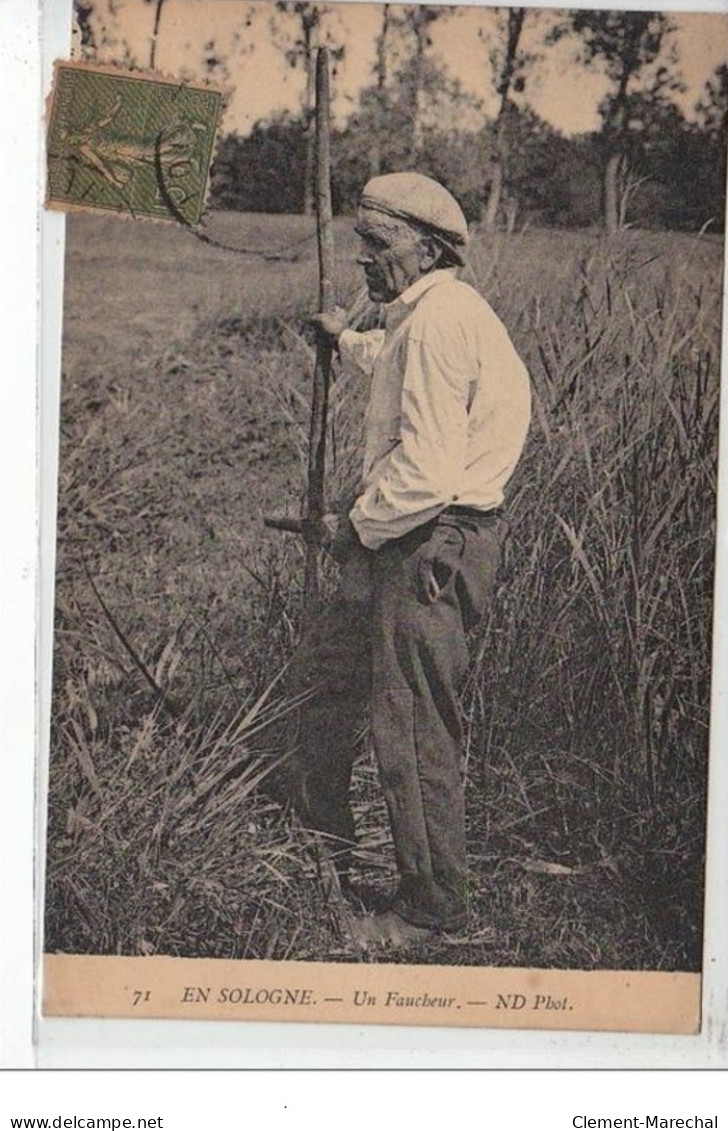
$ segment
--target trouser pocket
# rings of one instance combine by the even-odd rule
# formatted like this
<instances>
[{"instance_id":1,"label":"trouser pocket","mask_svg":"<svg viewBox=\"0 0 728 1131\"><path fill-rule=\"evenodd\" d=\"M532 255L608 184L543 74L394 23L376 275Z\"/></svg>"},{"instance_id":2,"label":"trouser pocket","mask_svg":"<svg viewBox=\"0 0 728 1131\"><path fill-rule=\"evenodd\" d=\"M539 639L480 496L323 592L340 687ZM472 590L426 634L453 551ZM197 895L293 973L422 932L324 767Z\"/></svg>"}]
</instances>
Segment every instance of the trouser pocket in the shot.
<instances>
[{"instance_id":1,"label":"trouser pocket","mask_svg":"<svg viewBox=\"0 0 728 1131\"><path fill-rule=\"evenodd\" d=\"M418 555L416 578L417 598L421 602L430 606L440 599L459 571L465 547L465 533L452 525L437 525L429 538L422 546Z\"/></svg>"}]
</instances>

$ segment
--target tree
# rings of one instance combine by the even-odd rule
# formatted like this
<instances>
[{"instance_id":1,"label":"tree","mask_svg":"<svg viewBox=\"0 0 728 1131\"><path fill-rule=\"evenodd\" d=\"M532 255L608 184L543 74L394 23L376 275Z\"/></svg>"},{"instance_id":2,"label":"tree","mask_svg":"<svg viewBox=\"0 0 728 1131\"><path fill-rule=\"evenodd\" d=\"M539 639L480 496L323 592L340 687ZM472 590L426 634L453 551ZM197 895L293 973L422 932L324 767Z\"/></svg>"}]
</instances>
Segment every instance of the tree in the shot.
<instances>
[{"instance_id":1,"label":"tree","mask_svg":"<svg viewBox=\"0 0 728 1131\"><path fill-rule=\"evenodd\" d=\"M495 88L499 101L495 124L493 149L490 164L490 181L489 194L483 219L485 228L491 231L495 226L500 206L504 183L508 151L507 131L511 90L522 91L525 85L524 69L528 58L520 49L521 36L526 15L526 8L510 8L505 10L499 9L494 10L497 23L497 39L503 46L493 46L490 53L490 59L495 79Z\"/></svg>"},{"instance_id":2,"label":"tree","mask_svg":"<svg viewBox=\"0 0 728 1131\"><path fill-rule=\"evenodd\" d=\"M425 77L426 51L431 44L430 27L442 14L442 10L425 5L408 6L402 18L403 25L410 29L414 38L414 50L408 65L402 74L409 91L409 96L412 137L411 147L415 160L422 150L423 126L422 111Z\"/></svg>"},{"instance_id":3,"label":"tree","mask_svg":"<svg viewBox=\"0 0 728 1131\"><path fill-rule=\"evenodd\" d=\"M94 11L94 6L92 0L89 2L82 2L82 0L76 0L74 7L74 12L80 35L82 50L93 53L96 49L96 41L92 19Z\"/></svg>"},{"instance_id":4,"label":"tree","mask_svg":"<svg viewBox=\"0 0 728 1131\"><path fill-rule=\"evenodd\" d=\"M306 138L306 157L303 210L305 215L313 214L314 195L313 176L315 144L314 118L315 58L317 47L324 44L329 47L331 58L335 65L344 57L345 48L335 43L329 30L324 27L325 18L332 11L329 7L298 0L276 0L275 8L279 15L290 18L294 26L293 37L287 36L279 21L273 24L274 34L283 41L284 57L291 68L304 67L304 86L302 98L303 125Z\"/></svg>"},{"instance_id":5,"label":"tree","mask_svg":"<svg viewBox=\"0 0 728 1131\"><path fill-rule=\"evenodd\" d=\"M618 211L617 226L622 229L630 224L652 227L684 226L684 212L689 193L685 192L685 166L688 127L683 114L674 102L663 97L660 91L649 89L628 94L624 103L624 122L620 161L617 168L616 195ZM603 156L602 138L597 136L596 143Z\"/></svg>"},{"instance_id":6,"label":"tree","mask_svg":"<svg viewBox=\"0 0 728 1131\"><path fill-rule=\"evenodd\" d=\"M303 205L304 186L303 175L306 158L306 138L301 117L284 112L269 120L257 122L249 136L243 138L235 134L227 134L219 143L213 168L211 198L216 208L246 211L277 213L300 213Z\"/></svg>"},{"instance_id":7,"label":"tree","mask_svg":"<svg viewBox=\"0 0 728 1131\"><path fill-rule=\"evenodd\" d=\"M625 172L625 153L628 125L629 98L663 49L666 38L673 29L667 17L657 12L639 12L616 10L603 11L577 10L568 15L565 22L551 36L552 41L568 30L582 41L578 59L586 65L602 64L613 88L601 104L603 161L603 216L606 230L613 234L620 226L620 178ZM650 93L654 99L680 87L672 69L675 60L673 55L651 78Z\"/></svg>"},{"instance_id":8,"label":"tree","mask_svg":"<svg viewBox=\"0 0 728 1131\"><path fill-rule=\"evenodd\" d=\"M517 222L560 226L572 223L572 175L583 176L585 172L580 158L578 146L571 139L567 139L526 105L520 107L511 102L508 109L508 166L506 223L509 228ZM571 170L571 175L566 174L567 169Z\"/></svg>"},{"instance_id":9,"label":"tree","mask_svg":"<svg viewBox=\"0 0 728 1131\"><path fill-rule=\"evenodd\" d=\"M135 0L74 0L74 10L83 56L100 61L111 60L134 67L147 66L154 68L157 64L161 29L165 28L162 14L167 0L143 0L147 10L151 11L147 58L142 60L135 55L122 31L137 14ZM229 25L229 30L222 45L211 39L204 42L200 59L194 62L189 72L185 68L177 69L181 79L202 76L228 78L235 59L240 55L252 51L253 43L243 35L253 21L255 9L247 6L243 9L245 14Z\"/></svg>"},{"instance_id":10,"label":"tree","mask_svg":"<svg viewBox=\"0 0 728 1131\"><path fill-rule=\"evenodd\" d=\"M128 42L120 33L118 15L120 5L118 0L74 0L74 15L80 38L81 53L84 58L94 59L114 57L114 61L133 66L136 62Z\"/></svg>"},{"instance_id":11,"label":"tree","mask_svg":"<svg viewBox=\"0 0 728 1131\"><path fill-rule=\"evenodd\" d=\"M443 145L452 153L447 137L464 137L463 120L473 108L473 99L465 93L458 81L451 78L435 59L427 57L423 66L419 102L421 121L417 137L413 137L411 77L405 66L389 78L385 89L373 84L360 92L358 102L343 130L337 132L332 147L334 194L342 208L352 208L362 185L373 175L408 169L435 176L444 163L440 156ZM478 214L482 205L482 168L486 158L481 146L477 146L481 157ZM448 165L448 180L455 167Z\"/></svg>"},{"instance_id":12,"label":"tree","mask_svg":"<svg viewBox=\"0 0 728 1131\"><path fill-rule=\"evenodd\" d=\"M153 26L150 39L150 53L149 68L154 70L156 62L156 53L162 10L166 0L144 0L149 4L154 4L154 17Z\"/></svg>"},{"instance_id":13,"label":"tree","mask_svg":"<svg viewBox=\"0 0 728 1131\"><path fill-rule=\"evenodd\" d=\"M95 57L100 50L106 53L112 50L118 59L134 66L136 61L126 40L118 38L118 14L122 5L119 0L74 0L74 13L80 34L82 50L85 56ZM154 5L152 28L150 33L148 66L153 70L156 64L156 55L162 11L166 0L144 0L145 5Z\"/></svg>"},{"instance_id":14,"label":"tree","mask_svg":"<svg viewBox=\"0 0 728 1131\"><path fill-rule=\"evenodd\" d=\"M376 40L374 84L360 91L358 105L348 123L352 133L367 134L361 141L362 154L367 160L356 162L360 174L372 176L407 166L426 171L425 142L435 123L444 124L445 117L452 120L452 128L457 129L460 125L457 115L450 112L455 105L461 109L474 103L474 98L465 94L459 82L450 77L440 60L429 51L432 46L431 28L439 20L451 16L456 9L418 5L395 8L387 4L382 6L382 20ZM358 139L352 138L351 150L357 149Z\"/></svg>"},{"instance_id":15,"label":"tree","mask_svg":"<svg viewBox=\"0 0 728 1131\"><path fill-rule=\"evenodd\" d=\"M710 223L722 229L724 224L726 181L726 164L728 157L728 65L720 64L706 84L703 94L696 107L697 120L690 130L691 156L689 166L694 202L696 197L701 204L703 217L700 226Z\"/></svg>"},{"instance_id":16,"label":"tree","mask_svg":"<svg viewBox=\"0 0 728 1131\"><path fill-rule=\"evenodd\" d=\"M415 164L421 155L424 135L424 109L427 87L432 83L433 65L432 60L428 59L427 52L432 45L431 28L437 21L451 16L456 9L421 5L403 7L401 14L395 17L392 22L404 37L413 39L413 46L404 63L399 69L397 79L406 98L409 114L410 151Z\"/></svg>"},{"instance_id":17,"label":"tree","mask_svg":"<svg viewBox=\"0 0 728 1131\"><path fill-rule=\"evenodd\" d=\"M698 123L702 131L725 146L728 133L728 64L720 64L706 84L703 94L696 107Z\"/></svg>"},{"instance_id":18,"label":"tree","mask_svg":"<svg viewBox=\"0 0 728 1131\"><path fill-rule=\"evenodd\" d=\"M369 175L374 176L383 172L382 155L382 136L384 132L387 115L388 51L392 20L391 5L387 3L382 6L382 17L380 29L376 41L375 84L373 95L375 107L375 121L371 139Z\"/></svg>"}]
</instances>

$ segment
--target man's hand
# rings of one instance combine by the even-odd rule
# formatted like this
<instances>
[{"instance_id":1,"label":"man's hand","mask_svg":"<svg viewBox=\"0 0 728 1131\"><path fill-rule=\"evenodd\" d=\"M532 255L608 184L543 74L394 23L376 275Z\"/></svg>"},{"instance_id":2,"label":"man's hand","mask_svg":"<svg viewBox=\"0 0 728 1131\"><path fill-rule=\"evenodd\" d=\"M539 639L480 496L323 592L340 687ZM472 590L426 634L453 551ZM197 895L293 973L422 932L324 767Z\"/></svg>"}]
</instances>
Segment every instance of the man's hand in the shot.
<instances>
[{"instance_id":1,"label":"man's hand","mask_svg":"<svg viewBox=\"0 0 728 1131\"><path fill-rule=\"evenodd\" d=\"M330 338L336 343L340 335L348 326L347 313L345 309L338 307L331 313L318 313L310 316L308 320L311 325L315 327L318 332Z\"/></svg>"},{"instance_id":2,"label":"man's hand","mask_svg":"<svg viewBox=\"0 0 728 1131\"><path fill-rule=\"evenodd\" d=\"M328 551L337 563L342 564L349 559L354 549L360 545L356 531L346 515L329 514L323 516L322 522L326 532L323 544L324 549Z\"/></svg>"},{"instance_id":3,"label":"man's hand","mask_svg":"<svg viewBox=\"0 0 728 1131\"><path fill-rule=\"evenodd\" d=\"M326 534L323 546L341 567L338 596L351 606L363 606L368 604L372 597L372 586L369 557L368 553L362 546L357 534L346 513L340 515L328 514L323 517L322 521Z\"/></svg>"},{"instance_id":4,"label":"man's hand","mask_svg":"<svg viewBox=\"0 0 728 1131\"><path fill-rule=\"evenodd\" d=\"M418 593L420 601L428 606L437 602L454 575L459 569L465 545L465 537L462 531L449 525L442 525L436 527L426 545L418 567Z\"/></svg>"}]
</instances>

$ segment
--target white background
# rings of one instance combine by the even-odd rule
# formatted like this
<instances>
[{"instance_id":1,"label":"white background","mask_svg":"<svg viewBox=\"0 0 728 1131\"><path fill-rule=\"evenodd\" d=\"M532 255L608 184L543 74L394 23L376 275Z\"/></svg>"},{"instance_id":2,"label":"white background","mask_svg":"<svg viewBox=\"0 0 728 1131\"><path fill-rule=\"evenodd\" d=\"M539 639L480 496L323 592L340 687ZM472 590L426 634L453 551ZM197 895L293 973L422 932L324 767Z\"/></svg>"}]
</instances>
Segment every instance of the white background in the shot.
<instances>
[{"instance_id":1,"label":"white background","mask_svg":"<svg viewBox=\"0 0 728 1131\"><path fill-rule=\"evenodd\" d=\"M44 381L38 379L39 304L41 251L38 236L42 98L47 91L49 58L66 53L67 0L46 0L46 66L39 50L40 0L0 0L0 116L2 143L0 183L0 521L0 806L0 1065L0 1114L7 1129L9 1115L164 1116L164 1131L222 1123L236 1127L263 1120L274 1127L389 1127L395 1114L428 1129L464 1117L490 1127L572 1128L572 1116L710 1116L722 1109L724 1131L728 1131L728 1083L723 1072L640 1072L642 1068L684 1069L728 1067L726 1024L728 992L728 901L725 894L728 853L728 794L726 679L726 466L723 459L719 548L721 589L716 611L716 673L709 823L711 908L706 951L706 1024L700 1038L578 1034L497 1033L486 1031L152 1022L38 1021L34 1012L34 846L39 843L36 809L36 753L45 746L37 740L36 659L47 665L50 641L47 621L52 563L57 380L58 309L51 297L62 249L63 220L43 215L43 279L52 284L44 302ZM155 1066L169 1069L216 1068L358 1068L621 1069L617 1072L375 1073L233 1072L147 1071ZM722 451L728 451L728 409L723 382ZM134 1068L134 1072L77 1071L92 1068ZM726 5L695 4L695 9L726 10ZM26 1071L38 1066L75 1071Z\"/></svg>"}]
</instances>

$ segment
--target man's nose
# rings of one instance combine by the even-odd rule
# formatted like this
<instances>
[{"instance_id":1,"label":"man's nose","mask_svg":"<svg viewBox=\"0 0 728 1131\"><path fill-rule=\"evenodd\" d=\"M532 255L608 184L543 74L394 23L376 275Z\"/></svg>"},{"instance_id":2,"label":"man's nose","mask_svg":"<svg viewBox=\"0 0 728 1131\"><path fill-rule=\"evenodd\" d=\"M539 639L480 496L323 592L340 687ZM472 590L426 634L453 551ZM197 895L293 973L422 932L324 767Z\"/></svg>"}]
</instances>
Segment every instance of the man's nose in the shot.
<instances>
[{"instance_id":1,"label":"man's nose","mask_svg":"<svg viewBox=\"0 0 728 1131\"><path fill-rule=\"evenodd\" d=\"M372 259L371 254L367 250L362 248L359 252L356 259L356 263L360 266L365 266L371 263Z\"/></svg>"}]
</instances>

